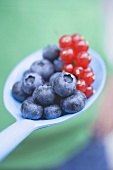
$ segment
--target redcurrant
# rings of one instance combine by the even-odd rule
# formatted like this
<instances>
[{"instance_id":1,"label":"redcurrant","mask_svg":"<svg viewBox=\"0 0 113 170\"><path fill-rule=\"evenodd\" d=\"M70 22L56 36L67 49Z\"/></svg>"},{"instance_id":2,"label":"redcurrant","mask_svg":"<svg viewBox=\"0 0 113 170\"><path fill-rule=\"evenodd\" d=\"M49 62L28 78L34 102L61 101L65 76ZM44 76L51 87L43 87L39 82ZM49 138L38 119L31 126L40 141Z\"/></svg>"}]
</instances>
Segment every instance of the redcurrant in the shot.
<instances>
[{"instance_id":1,"label":"redcurrant","mask_svg":"<svg viewBox=\"0 0 113 170\"><path fill-rule=\"evenodd\" d=\"M64 64L62 70L63 71L71 73L73 73L73 66L74 68L73 64Z\"/></svg>"},{"instance_id":2,"label":"redcurrant","mask_svg":"<svg viewBox=\"0 0 113 170\"><path fill-rule=\"evenodd\" d=\"M88 72L90 73L85 73L83 76L83 78L88 86L92 84L94 82L95 78L95 76L93 72Z\"/></svg>"},{"instance_id":3,"label":"redcurrant","mask_svg":"<svg viewBox=\"0 0 113 170\"><path fill-rule=\"evenodd\" d=\"M66 35L62 36L59 40L59 44L61 48L71 47L72 45L72 37L68 35Z\"/></svg>"},{"instance_id":4,"label":"redcurrant","mask_svg":"<svg viewBox=\"0 0 113 170\"><path fill-rule=\"evenodd\" d=\"M91 60L91 59L90 55L86 52L81 52L83 53L79 53L77 56L76 61L77 66L80 66L84 68L87 68Z\"/></svg>"},{"instance_id":5,"label":"redcurrant","mask_svg":"<svg viewBox=\"0 0 113 170\"><path fill-rule=\"evenodd\" d=\"M94 73L93 72L93 71L91 67L87 67L86 69L83 69L83 72L82 77L86 76L84 75L90 72Z\"/></svg>"},{"instance_id":6,"label":"redcurrant","mask_svg":"<svg viewBox=\"0 0 113 170\"><path fill-rule=\"evenodd\" d=\"M84 92L87 98L89 98L91 96L95 93L95 91L92 86L87 86L85 92Z\"/></svg>"},{"instance_id":7,"label":"redcurrant","mask_svg":"<svg viewBox=\"0 0 113 170\"><path fill-rule=\"evenodd\" d=\"M86 67L88 68L84 69L84 75L86 73L93 72L91 67Z\"/></svg>"},{"instance_id":8,"label":"redcurrant","mask_svg":"<svg viewBox=\"0 0 113 170\"><path fill-rule=\"evenodd\" d=\"M63 61L68 64L69 63L71 63L74 59L74 53L73 49L69 48L64 48L66 49L62 49L60 53L60 56Z\"/></svg>"},{"instance_id":9,"label":"redcurrant","mask_svg":"<svg viewBox=\"0 0 113 170\"><path fill-rule=\"evenodd\" d=\"M81 91L84 92L85 91L87 86L86 85L85 81L82 79L81 79L77 80L77 82L76 89Z\"/></svg>"},{"instance_id":10,"label":"redcurrant","mask_svg":"<svg viewBox=\"0 0 113 170\"><path fill-rule=\"evenodd\" d=\"M70 37L72 37L72 42L75 43L80 40L85 39L79 34L74 34Z\"/></svg>"},{"instance_id":11,"label":"redcurrant","mask_svg":"<svg viewBox=\"0 0 113 170\"><path fill-rule=\"evenodd\" d=\"M83 39L80 40L76 42L73 42L73 46L75 53L78 53L84 51L86 52L88 50L89 46L87 41Z\"/></svg>"},{"instance_id":12,"label":"redcurrant","mask_svg":"<svg viewBox=\"0 0 113 170\"><path fill-rule=\"evenodd\" d=\"M81 67L75 66L73 69L73 74L77 77L81 77L83 73L83 68Z\"/></svg>"}]
</instances>

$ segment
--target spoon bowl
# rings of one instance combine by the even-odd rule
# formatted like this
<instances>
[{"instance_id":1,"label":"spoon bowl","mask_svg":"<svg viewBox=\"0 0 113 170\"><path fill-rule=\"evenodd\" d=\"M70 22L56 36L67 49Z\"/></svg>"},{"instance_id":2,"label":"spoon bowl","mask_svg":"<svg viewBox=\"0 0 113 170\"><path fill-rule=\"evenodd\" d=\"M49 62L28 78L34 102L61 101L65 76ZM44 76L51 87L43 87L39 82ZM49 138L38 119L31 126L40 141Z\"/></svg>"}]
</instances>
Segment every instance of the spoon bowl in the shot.
<instances>
[{"instance_id":1,"label":"spoon bowl","mask_svg":"<svg viewBox=\"0 0 113 170\"><path fill-rule=\"evenodd\" d=\"M23 60L13 69L8 78L5 85L3 94L4 102L5 106L9 112L14 118L15 116L16 121L15 123L0 133L0 143L1 141L0 148L1 152L0 153L0 160L1 160L7 156L18 144L34 130L54 125L63 122L76 116L77 116L82 113L91 106L98 97L100 94L104 86L106 78L106 70L104 62L100 56L96 52L91 49L89 49L89 53L91 56L92 60L90 65L96 77L96 79L94 83L93 82L93 86L96 92L88 99L87 100L85 107L81 111L74 114L67 114L58 118L50 120L34 120L24 119L21 114L20 109L21 103L17 102L12 96L11 92L13 84L17 81L21 80L24 71L26 71L34 61L42 59L42 54L43 50L42 49L40 50L35 52L30 55ZM8 143L7 145L7 141L8 139Z\"/></svg>"}]
</instances>

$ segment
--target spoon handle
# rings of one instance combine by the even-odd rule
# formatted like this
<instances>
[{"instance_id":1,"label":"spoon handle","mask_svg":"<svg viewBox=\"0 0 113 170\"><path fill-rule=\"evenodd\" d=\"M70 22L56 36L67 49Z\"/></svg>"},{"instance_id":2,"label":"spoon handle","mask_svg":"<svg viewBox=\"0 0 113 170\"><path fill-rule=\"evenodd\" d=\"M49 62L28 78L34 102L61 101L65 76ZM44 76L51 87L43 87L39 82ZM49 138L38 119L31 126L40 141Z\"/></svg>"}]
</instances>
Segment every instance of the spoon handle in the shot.
<instances>
[{"instance_id":1,"label":"spoon handle","mask_svg":"<svg viewBox=\"0 0 113 170\"><path fill-rule=\"evenodd\" d=\"M25 138L35 129L34 125L31 121L25 120L21 120L17 121L13 124L4 130L0 133L0 161L1 161L16 147L19 143L23 141L24 137Z\"/></svg>"}]
</instances>

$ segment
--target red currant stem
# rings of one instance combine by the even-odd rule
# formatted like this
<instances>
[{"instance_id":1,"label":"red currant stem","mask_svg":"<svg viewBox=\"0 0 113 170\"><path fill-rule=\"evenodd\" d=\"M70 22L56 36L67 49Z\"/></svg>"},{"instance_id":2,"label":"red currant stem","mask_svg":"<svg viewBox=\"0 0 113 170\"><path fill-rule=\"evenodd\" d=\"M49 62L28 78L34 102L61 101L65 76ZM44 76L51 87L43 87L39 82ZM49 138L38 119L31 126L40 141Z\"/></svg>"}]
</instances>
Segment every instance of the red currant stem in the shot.
<instances>
[{"instance_id":1,"label":"red currant stem","mask_svg":"<svg viewBox=\"0 0 113 170\"><path fill-rule=\"evenodd\" d=\"M76 61L74 61L76 60L72 61L72 63L75 67L76 65Z\"/></svg>"},{"instance_id":2,"label":"red currant stem","mask_svg":"<svg viewBox=\"0 0 113 170\"><path fill-rule=\"evenodd\" d=\"M82 77L81 76L77 76L78 80Z\"/></svg>"}]
</instances>

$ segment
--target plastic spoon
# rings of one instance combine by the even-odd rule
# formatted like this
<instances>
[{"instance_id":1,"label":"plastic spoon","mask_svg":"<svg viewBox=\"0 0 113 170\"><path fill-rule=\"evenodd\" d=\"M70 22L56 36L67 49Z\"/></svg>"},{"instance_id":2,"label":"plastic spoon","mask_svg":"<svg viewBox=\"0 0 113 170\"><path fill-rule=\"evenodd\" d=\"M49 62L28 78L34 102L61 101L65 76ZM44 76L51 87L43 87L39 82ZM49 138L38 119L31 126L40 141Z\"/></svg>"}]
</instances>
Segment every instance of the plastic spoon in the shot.
<instances>
[{"instance_id":1,"label":"plastic spoon","mask_svg":"<svg viewBox=\"0 0 113 170\"><path fill-rule=\"evenodd\" d=\"M20 103L14 100L11 94L11 90L13 85L16 81L20 80L24 71L27 70L34 61L42 59L42 49L30 55L20 62L13 70L10 74L6 82L4 89L4 95L3 97L5 106L10 113L15 117L16 121L16 122L4 130L0 133L0 161L4 159L8 154L34 130L54 125L60 123L61 123L78 115L83 112L91 106L100 94L104 86L106 77L106 70L105 65L102 59L97 53L90 49L89 52L91 56L92 60L91 62L91 66L93 69L96 79L93 85L94 88L96 92L87 100L85 108L79 112L74 114L70 114L60 117L56 119L48 120L39 120L35 121L22 118L20 111Z\"/></svg>"}]
</instances>

